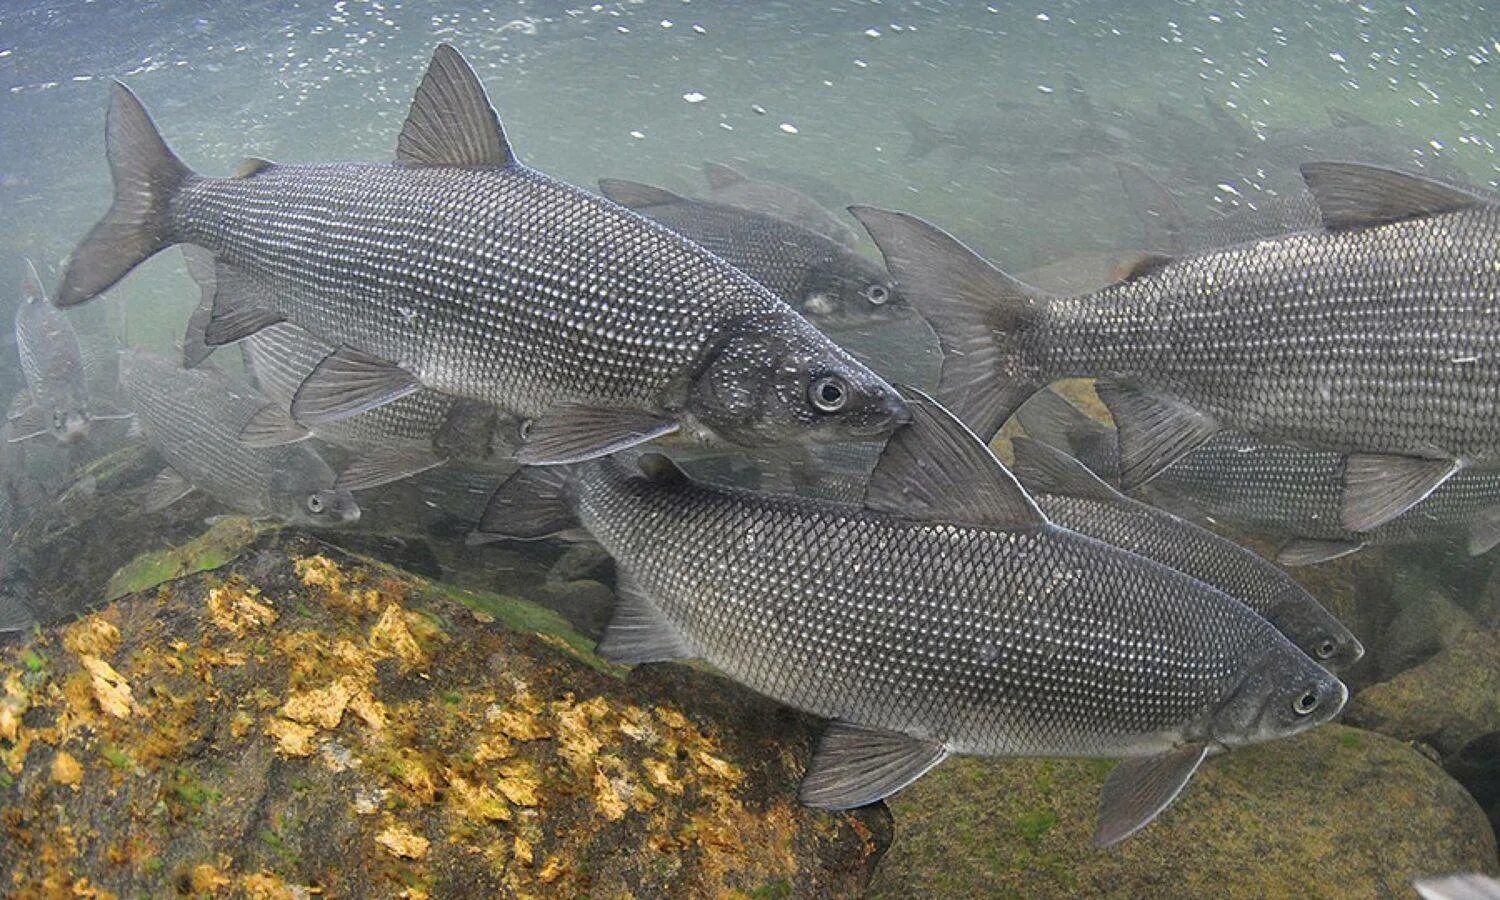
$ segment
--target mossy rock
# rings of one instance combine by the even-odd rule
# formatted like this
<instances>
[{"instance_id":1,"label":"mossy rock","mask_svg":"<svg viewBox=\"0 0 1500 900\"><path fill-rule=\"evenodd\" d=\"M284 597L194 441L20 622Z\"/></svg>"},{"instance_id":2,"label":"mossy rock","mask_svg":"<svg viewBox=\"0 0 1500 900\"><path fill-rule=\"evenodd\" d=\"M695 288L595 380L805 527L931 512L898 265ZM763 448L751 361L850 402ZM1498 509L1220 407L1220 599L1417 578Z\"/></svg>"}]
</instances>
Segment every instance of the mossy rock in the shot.
<instances>
[{"instance_id":1,"label":"mossy rock","mask_svg":"<svg viewBox=\"0 0 1500 900\"><path fill-rule=\"evenodd\" d=\"M696 668L663 664L628 671L600 660L561 617L518 599L434 584L289 531L266 534L228 565L158 586L0 653L0 892L19 894L301 896L318 889L328 896L845 896L861 892L890 835L890 817L882 806L836 815L800 807L795 789L815 742L819 724Z\"/></svg>"},{"instance_id":2,"label":"mossy rock","mask_svg":"<svg viewBox=\"0 0 1500 900\"><path fill-rule=\"evenodd\" d=\"M1413 878L1436 873L1497 870L1495 835L1474 800L1438 767L1407 744L1353 728L1332 724L1292 740L1254 747L1208 761L1177 802L1146 828L1111 850L1092 846L1099 791L1112 764L1106 761L960 759L946 763L889 801L896 823L896 840L880 866L870 895L879 898L942 897L1399 897Z\"/></svg>"},{"instance_id":3,"label":"mossy rock","mask_svg":"<svg viewBox=\"0 0 1500 900\"><path fill-rule=\"evenodd\" d=\"M1421 665L1356 694L1346 715L1351 722L1405 740L1422 741L1434 747L1445 757L1453 754L1478 737L1500 729L1500 631L1475 630L1458 638L1456 642Z\"/></svg>"}]
</instances>

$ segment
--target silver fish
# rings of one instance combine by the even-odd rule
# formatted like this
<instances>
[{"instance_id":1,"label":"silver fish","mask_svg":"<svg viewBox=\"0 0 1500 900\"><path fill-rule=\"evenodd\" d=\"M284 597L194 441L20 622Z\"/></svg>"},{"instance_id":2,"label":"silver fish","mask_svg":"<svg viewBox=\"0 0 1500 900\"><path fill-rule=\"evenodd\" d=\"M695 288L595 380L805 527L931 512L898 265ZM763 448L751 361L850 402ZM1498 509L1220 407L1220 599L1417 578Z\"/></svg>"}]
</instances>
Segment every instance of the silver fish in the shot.
<instances>
[{"instance_id":1,"label":"silver fish","mask_svg":"<svg viewBox=\"0 0 1500 900\"><path fill-rule=\"evenodd\" d=\"M117 414L95 410L91 401L83 357L78 338L67 318L48 302L35 268L28 259L22 289L22 299L15 316L16 345L27 390L9 414L9 441L16 443L50 433L59 443L74 444L88 439L93 420L122 418Z\"/></svg>"},{"instance_id":2,"label":"silver fish","mask_svg":"<svg viewBox=\"0 0 1500 900\"><path fill-rule=\"evenodd\" d=\"M166 358L138 350L122 352L121 386L134 405L150 441L169 466L153 486L149 507L161 509L197 488L242 514L274 517L290 523L324 527L344 526L358 521L360 508L348 491L334 487L335 474L311 447L303 443L271 448L249 447L238 438L246 422L268 401L241 382L210 366L186 370Z\"/></svg>"},{"instance_id":3,"label":"silver fish","mask_svg":"<svg viewBox=\"0 0 1500 900\"><path fill-rule=\"evenodd\" d=\"M395 165L286 166L252 160L232 179L205 178L188 170L167 148L140 102L122 85L115 86L106 139L116 187L115 204L74 253L57 300L63 306L86 302L166 245L189 242L215 253L218 289L205 339L213 345L231 342L287 319L337 347L300 388L292 411L303 424L347 418L426 387L501 408L529 421L521 461L544 464L588 459L673 433L745 446L879 439L901 424L906 415L898 395L763 287L702 249L646 218L520 164L477 77L455 48L438 46L399 140Z\"/></svg>"},{"instance_id":4,"label":"silver fish","mask_svg":"<svg viewBox=\"0 0 1500 900\"><path fill-rule=\"evenodd\" d=\"M811 198L792 188L771 182L754 180L728 165L712 162L703 164L703 172L708 185L708 200L770 215L811 230L844 246L856 247L860 240L855 230Z\"/></svg>"},{"instance_id":5,"label":"silver fish","mask_svg":"<svg viewBox=\"0 0 1500 900\"><path fill-rule=\"evenodd\" d=\"M607 657L628 663L701 656L733 679L789 705L832 719L800 791L804 803L842 809L876 801L903 787L951 754L1125 757L1104 788L1097 842L1109 845L1134 832L1170 803L1208 753L1294 734L1328 720L1342 708L1347 689L1246 606L1193 578L1050 523L983 443L936 403L908 395L915 422L892 437L860 506L700 486L658 455L647 456L643 479L612 459L567 469L524 469L498 491L480 529L530 538L567 528L575 517L615 557L621 571L620 607L599 648Z\"/></svg>"},{"instance_id":6,"label":"silver fish","mask_svg":"<svg viewBox=\"0 0 1500 900\"><path fill-rule=\"evenodd\" d=\"M1353 665L1365 652L1357 638L1295 581L1271 563L1251 551L1164 511L1125 496L1067 454L1041 441L1019 436L1011 439L1015 454L1015 474L1046 516L1059 525L1145 557L1203 581L1245 604L1284 634L1306 654L1326 666L1337 669Z\"/></svg>"},{"instance_id":7,"label":"silver fish","mask_svg":"<svg viewBox=\"0 0 1500 900\"><path fill-rule=\"evenodd\" d=\"M686 198L655 186L619 179L602 179L599 184L602 195L663 225L694 242L764 285L823 331L830 327L851 328L881 323L908 311L888 273L877 263L815 231L771 215L711 201Z\"/></svg>"},{"instance_id":8,"label":"silver fish","mask_svg":"<svg viewBox=\"0 0 1500 900\"><path fill-rule=\"evenodd\" d=\"M1500 465L1500 304L1500 206L1486 198L1428 179L1356 164L1314 163L1301 169L1322 215L1322 229L1175 259L1145 257L1126 280L1087 295L1048 296L999 272L946 233L911 216L857 207L903 291L938 333L946 355L939 396L982 435L990 436L1028 395L1053 380L1074 375L1107 378L1098 389L1120 427L1124 484L1133 489L1221 429L1349 454L1340 517L1348 530L1365 531L1400 515L1465 466Z\"/></svg>"}]
</instances>

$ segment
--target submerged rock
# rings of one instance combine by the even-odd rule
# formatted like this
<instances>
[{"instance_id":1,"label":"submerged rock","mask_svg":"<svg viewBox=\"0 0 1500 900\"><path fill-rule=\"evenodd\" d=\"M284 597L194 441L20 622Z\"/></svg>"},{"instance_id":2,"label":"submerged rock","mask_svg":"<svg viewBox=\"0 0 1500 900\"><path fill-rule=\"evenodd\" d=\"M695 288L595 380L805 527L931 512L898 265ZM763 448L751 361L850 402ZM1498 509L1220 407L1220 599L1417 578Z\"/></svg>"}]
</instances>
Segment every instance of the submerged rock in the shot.
<instances>
[{"instance_id":1,"label":"submerged rock","mask_svg":"<svg viewBox=\"0 0 1500 900\"><path fill-rule=\"evenodd\" d=\"M1497 872L1495 835L1474 800L1438 767L1404 743L1352 728L1332 724L1289 741L1255 747L1209 761L1175 804L1147 828L1111 850L1091 846L1099 790L1112 764L1107 761L951 760L890 800L898 837L877 872L870 896L881 898L942 897L1245 897L1396 896L1415 876L1460 871Z\"/></svg>"},{"instance_id":2,"label":"submerged rock","mask_svg":"<svg viewBox=\"0 0 1500 900\"><path fill-rule=\"evenodd\" d=\"M559 616L522 601L431 583L286 532L262 536L231 564L125 597L104 610L0 653L0 892L144 896L183 894L382 896L664 896L836 896L860 893L890 836L889 816L880 806L837 816L799 806L795 789L817 734L817 723L695 668L668 664L625 671L601 662Z\"/></svg>"},{"instance_id":3,"label":"submerged rock","mask_svg":"<svg viewBox=\"0 0 1500 900\"><path fill-rule=\"evenodd\" d=\"M1431 745L1447 758L1481 735L1500 730L1500 631L1474 630L1460 636L1454 643L1424 663L1393 678L1357 693L1350 703L1345 717L1352 723L1405 740L1420 741Z\"/></svg>"}]
</instances>

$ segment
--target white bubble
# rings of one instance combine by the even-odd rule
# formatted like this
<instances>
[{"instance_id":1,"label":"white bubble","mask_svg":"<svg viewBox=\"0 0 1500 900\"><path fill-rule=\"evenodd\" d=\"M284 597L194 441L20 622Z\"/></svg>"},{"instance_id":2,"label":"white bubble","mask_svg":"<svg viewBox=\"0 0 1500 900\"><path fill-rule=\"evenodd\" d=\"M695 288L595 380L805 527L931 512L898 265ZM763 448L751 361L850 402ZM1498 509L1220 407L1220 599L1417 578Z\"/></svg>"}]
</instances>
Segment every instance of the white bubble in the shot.
<instances>
[{"instance_id":1,"label":"white bubble","mask_svg":"<svg viewBox=\"0 0 1500 900\"><path fill-rule=\"evenodd\" d=\"M704 94L696 91L683 94L682 99L691 104L696 104L704 102L707 98Z\"/></svg>"},{"instance_id":2,"label":"white bubble","mask_svg":"<svg viewBox=\"0 0 1500 900\"><path fill-rule=\"evenodd\" d=\"M799 133L798 129L793 125L789 123L784 122L779 125L781 131L788 134L795 134Z\"/></svg>"},{"instance_id":3,"label":"white bubble","mask_svg":"<svg viewBox=\"0 0 1500 900\"><path fill-rule=\"evenodd\" d=\"M632 130L629 134L632 138L640 140L645 138L645 134L638 130Z\"/></svg>"}]
</instances>

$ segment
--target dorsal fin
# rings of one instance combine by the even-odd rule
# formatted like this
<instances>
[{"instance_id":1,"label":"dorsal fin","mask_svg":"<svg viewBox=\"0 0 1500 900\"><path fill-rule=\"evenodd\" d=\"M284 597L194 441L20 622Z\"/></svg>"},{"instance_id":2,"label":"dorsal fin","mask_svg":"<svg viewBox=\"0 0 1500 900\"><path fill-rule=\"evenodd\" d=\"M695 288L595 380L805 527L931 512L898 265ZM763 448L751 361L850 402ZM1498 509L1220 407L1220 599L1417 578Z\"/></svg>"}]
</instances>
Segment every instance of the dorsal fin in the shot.
<instances>
[{"instance_id":1,"label":"dorsal fin","mask_svg":"<svg viewBox=\"0 0 1500 900\"><path fill-rule=\"evenodd\" d=\"M39 275L32 261L28 257L25 261L25 273L23 277L22 290L23 302L29 303L46 301L46 293Z\"/></svg>"},{"instance_id":2,"label":"dorsal fin","mask_svg":"<svg viewBox=\"0 0 1500 900\"><path fill-rule=\"evenodd\" d=\"M275 165L272 161L257 157L245 157L238 165L231 176L236 179L242 179L249 178Z\"/></svg>"},{"instance_id":3,"label":"dorsal fin","mask_svg":"<svg viewBox=\"0 0 1500 900\"><path fill-rule=\"evenodd\" d=\"M732 167L722 164L710 162L705 162L703 166L704 175L711 189L720 189L747 182L748 178Z\"/></svg>"},{"instance_id":4,"label":"dorsal fin","mask_svg":"<svg viewBox=\"0 0 1500 900\"><path fill-rule=\"evenodd\" d=\"M643 453L637 461L637 465L643 475L653 482L660 484L673 484L690 482L690 477L673 461L661 453Z\"/></svg>"},{"instance_id":5,"label":"dorsal fin","mask_svg":"<svg viewBox=\"0 0 1500 900\"><path fill-rule=\"evenodd\" d=\"M1367 119L1349 110L1331 105L1324 105L1325 112L1330 122L1337 128L1348 128L1371 127L1372 123Z\"/></svg>"},{"instance_id":6,"label":"dorsal fin","mask_svg":"<svg viewBox=\"0 0 1500 900\"><path fill-rule=\"evenodd\" d=\"M910 387L900 389L913 416L912 423L897 430L886 445L866 488L865 504L868 508L909 518L1011 530L1040 526L1047 521L1030 497L979 438L932 398Z\"/></svg>"},{"instance_id":7,"label":"dorsal fin","mask_svg":"<svg viewBox=\"0 0 1500 900\"><path fill-rule=\"evenodd\" d=\"M1112 274L1116 281L1125 281L1151 273L1175 261L1176 257L1167 253L1151 251L1145 251L1124 257L1118 262Z\"/></svg>"},{"instance_id":8,"label":"dorsal fin","mask_svg":"<svg viewBox=\"0 0 1500 900\"><path fill-rule=\"evenodd\" d=\"M1477 194L1428 178L1381 167L1354 163L1314 162L1301 165L1301 173L1319 209L1324 227L1334 229L1380 225L1412 218L1450 212L1484 204L1489 201Z\"/></svg>"},{"instance_id":9,"label":"dorsal fin","mask_svg":"<svg viewBox=\"0 0 1500 900\"><path fill-rule=\"evenodd\" d=\"M605 178L598 182L601 193L608 199L622 206L636 210L662 205L670 205L688 202L686 198L665 189L630 180Z\"/></svg>"},{"instance_id":10,"label":"dorsal fin","mask_svg":"<svg viewBox=\"0 0 1500 900\"><path fill-rule=\"evenodd\" d=\"M1080 462L1063 451L1037 440L1022 436L1011 438L1015 456L1015 475L1027 489L1041 493L1108 502L1115 502L1127 499Z\"/></svg>"},{"instance_id":11,"label":"dorsal fin","mask_svg":"<svg viewBox=\"0 0 1500 900\"><path fill-rule=\"evenodd\" d=\"M470 64L451 44L441 43L437 48L419 87L398 141L397 162L405 166L506 167L516 162L498 116Z\"/></svg>"}]
</instances>

